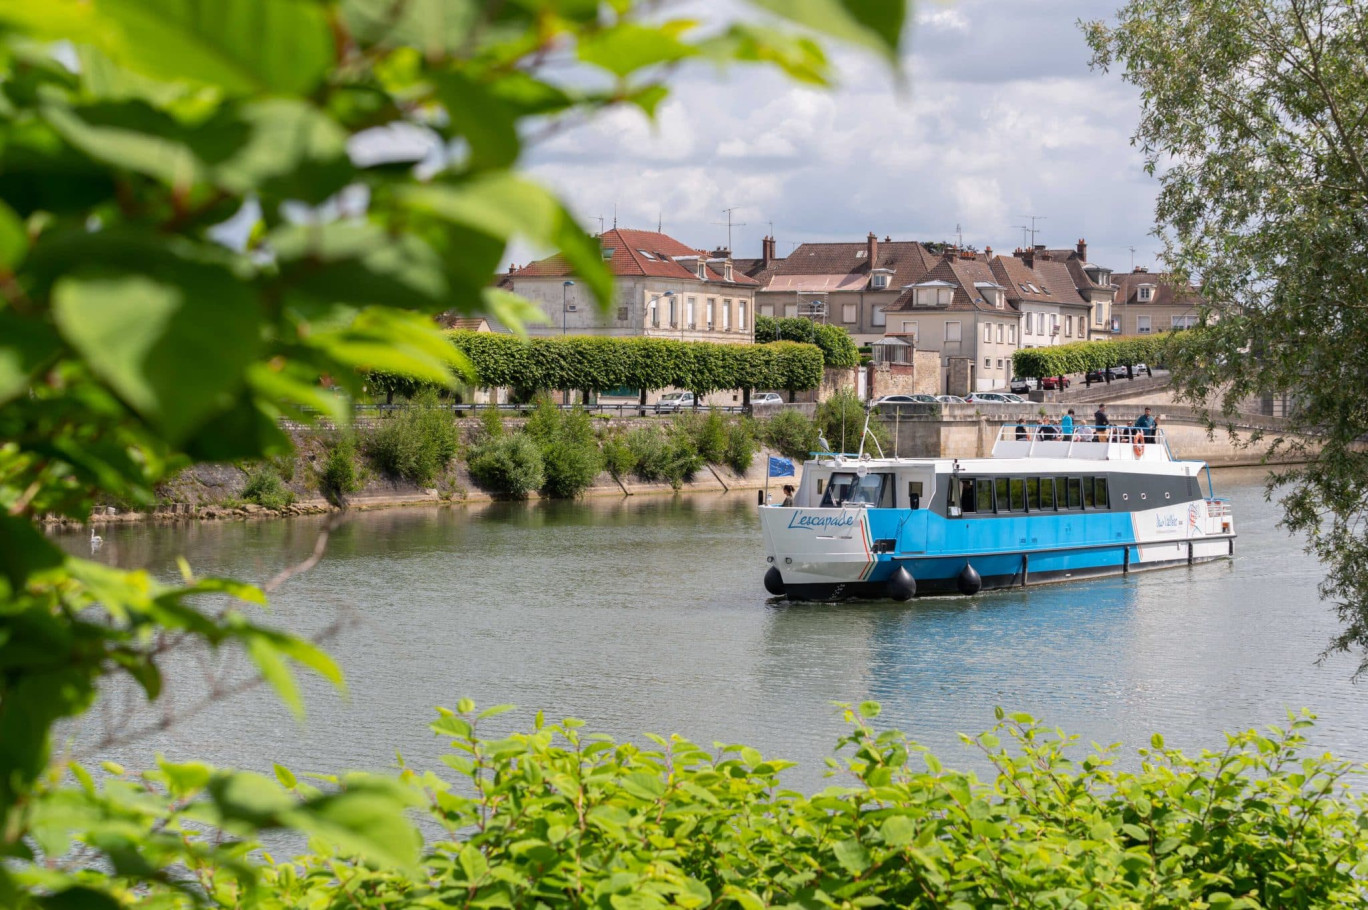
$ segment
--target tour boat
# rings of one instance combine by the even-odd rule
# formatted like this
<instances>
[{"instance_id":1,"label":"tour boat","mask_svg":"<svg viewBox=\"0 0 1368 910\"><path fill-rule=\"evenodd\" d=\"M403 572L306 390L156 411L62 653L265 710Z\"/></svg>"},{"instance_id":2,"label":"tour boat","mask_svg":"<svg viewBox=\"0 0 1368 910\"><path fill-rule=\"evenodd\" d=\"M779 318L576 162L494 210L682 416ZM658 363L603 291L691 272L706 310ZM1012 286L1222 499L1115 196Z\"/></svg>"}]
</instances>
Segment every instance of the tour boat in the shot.
<instances>
[{"instance_id":1,"label":"tour boat","mask_svg":"<svg viewBox=\"0 0 1368 910\"><path fill-rule=\"evenodd\" d=\"M1105 439L1058 436L1058 428L1006 426L1000 431L989 458L895 458L820 452L806 462L792 507L766 505L759 507L769 568L763 581L771 594L798 600L909 599L915 596L961 594L1192 564L1232 556L1236 529L1228 502L1214 496L1205 463L1174 459L1161 428L1143 432L1113 426ZM1205 470L1208 490L1204 496L1201 481Z\"/></svg>"}]
</instances>

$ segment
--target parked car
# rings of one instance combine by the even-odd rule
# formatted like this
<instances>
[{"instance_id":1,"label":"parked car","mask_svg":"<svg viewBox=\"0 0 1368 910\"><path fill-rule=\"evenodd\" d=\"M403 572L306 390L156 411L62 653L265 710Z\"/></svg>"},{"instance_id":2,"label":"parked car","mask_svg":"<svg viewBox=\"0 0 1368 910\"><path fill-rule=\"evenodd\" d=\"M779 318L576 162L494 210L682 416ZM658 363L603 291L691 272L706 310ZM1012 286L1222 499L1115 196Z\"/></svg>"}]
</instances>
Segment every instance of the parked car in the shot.
<instances>
[{"instance_id":1,"label":"parked car","mask_svg":"<svg viewBox=\"0 0 1368 910\"><path fill-rule=\"evenodd\" d=\"M762 392L751 395L751 406L774 405L783 404L783 398L778 392Z\"/></svg>"},{"instance_id":2,"label":"parked car","mask_svg":"<svg viewBox=\"0 0 1368 910\"><path fill-rule=\"evenodd\" d=\"M1013 393L1008 392L1006 393L999 393L1008 403L1027 403L1027 400Z\"/></svg>"},{"instance_id":3,"label":"parked car","mask_svg":"<svg viewBox=\"0 0 1368 910\"><path fill-rule=\"evenodd\" d=\"M938 403L935 396L924 394L896 394L881 397L874 402L875 406L907 404L934 404Z\"/></svg>"},{"instance_id":4,"label":"parked car","mask_svg":"<svg viewBox=\"0 0 1368 910\"><path fill-rule=\"evenodd\" d=\"M1085 375L1085 382L1105 382L1109 371L1105 370L1090 370Z\"/></svg>"},{"instance_id":5,"label":"parked car","mask_svg":"<svg viewBox=\"0 0 1368 910\"><path fill-rule=\"evenodd\" d=\"M695 404L695 395L690 391L666 392L654 406L657 413L675 412L685 408L692 408Z\"/></svg>"},{"instance_id":6,"label":"parked car","mask_svg":"<svg viewBox=\"0 0 1368 910\"><path fill-rule=\"evenodd\" d=\"M1009 398L1006 393L988 392L975 392L966 397L966 402L973 403L987 403L998 404L1013 403L1013 399L1020 401L1018 397L1013 395Z\"/></svg>"},{"instance_id":7,"label":"parked car","mask_svg":"<svg viewBox=\"0 0 1368 910\"><path fill-rule=\"evenodd\" d=\"M1045 377L1042 381L1042 388L1046 390L1068 389L1071 381L1066 377Z\"/></svg>"},{"instance_id":8,"label":"parked car","mask_svg":"<svg viewBox=\"0 0 1368 910\"><path fill-rule=\"evenodd\" d=\"M936 396L937 401L944 403L951 404L966 403L966 399L959 396L946 394Z\"/></svg>"},{"instance_id":9,"label":"parked car","mask_svg":"<svg viewBox=\"0 0 1368 910\"><path fill-rule=\"evenodd\" d=\"M1030 381L1025 378L1014 378L1009 385L1009 392L1021 394L1029 393L1031 389Z\"/></svg>"}]
</instances>

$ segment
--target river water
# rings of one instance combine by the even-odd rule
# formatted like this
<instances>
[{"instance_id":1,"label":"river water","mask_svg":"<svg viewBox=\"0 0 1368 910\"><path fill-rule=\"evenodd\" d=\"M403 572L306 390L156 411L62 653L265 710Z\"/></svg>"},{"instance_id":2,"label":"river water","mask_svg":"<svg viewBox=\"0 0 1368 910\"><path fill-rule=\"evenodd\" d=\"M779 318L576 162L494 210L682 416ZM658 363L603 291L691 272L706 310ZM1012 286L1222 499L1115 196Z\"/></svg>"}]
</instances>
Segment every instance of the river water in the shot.
<instances>
[{"instance_id":1,"label":"river water","mask_svg":"<svg viewBox=\"0 0 1368 910\"><path fill-rule=\"evenodd\" d=\"M1088 741L1142 747L1156 730L1183 749L1221 748L1225 731L1284 722L1287 709L1310 708L1320 716L1312 743L1349 759L1368 761L1368 688L1350 682L1355 660L1341 656L1317 665L1317 655L1337 629L1334 615L1315 595L1321 568L1276 525L1277 507L1264 502L1261 471L1216 473L1217 494L1231 498L1240 536L1231 562L956 599L853 605L771 603L760 583L765 567L752 494L703 494L565 503L406 509L353 514L334 532L325 560L276 592L270 620L308 634L340 619L349 625L327 645L348 676L346 697L315 678L302 679L308 718L298 723L271 693L256 688L194 713L211 680L230 683L247 673L239 656L180 655L168 662L168 695L153 714L124 691L115 691L73 730L77 752L147 766L157 753L267 771L272 762L311 771L394 768L396 751L412 766L436 768L445 747L425 730L436 705L514 703L522 709L491 722L490 733L530 725L533 712L584 718L592 730L632 739L645 732L678 733L699 742L744 743L801 763L791 782L812 789L843 723L832 703L876 699L885 706L880 722L907 731L950 763L977 769L977 759L957 738L992 726L994 706L1029 712ZM173 579L182 554L198 572L263 582L312 550L322 518L277 521L108 526L96 559ZM111 748L95 744L157 721L165 711L176 723ZM86 537L63 536L72 552L89 553Z\"/></svg>"}]
</instances>

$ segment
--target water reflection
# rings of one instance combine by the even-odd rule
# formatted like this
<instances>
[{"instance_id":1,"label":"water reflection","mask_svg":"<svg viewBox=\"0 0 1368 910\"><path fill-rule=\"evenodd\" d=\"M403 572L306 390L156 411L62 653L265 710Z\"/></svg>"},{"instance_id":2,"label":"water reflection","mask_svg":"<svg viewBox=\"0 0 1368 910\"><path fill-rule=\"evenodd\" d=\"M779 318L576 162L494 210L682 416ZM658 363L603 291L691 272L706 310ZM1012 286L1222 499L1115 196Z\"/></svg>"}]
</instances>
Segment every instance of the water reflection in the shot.
<instances>
[{"instance_id":1,"label":"water reflection","mask_svg":"<svg viewBox=\"0 0 1368 910\"><path fill-rule=\"evenodd\" d=\"M883 722L903 728L949 758L973 764L954 734L988 728L996 705L1031 712L1088 740L1142 744L1155 729L1183 747L1220 746L1220 731L1279 721L1285 708L1312 707L1323 715L1316 742L1351 758L1368 759L1364 693L1350 683L1351 658L1314 665L1336 622L1315 594L1320 568L1275 528L1275 510L1263 502L1260 475L1217 475L1242 524L1236 559L1228 563L957 599L845 605L771 603L761 584L763 560L752 494L631 497L539 505L513 503L355 513L334 531L325 562L282 588L272 606L277 622L308 634L346 615L356 620L329 648L348 673L350 697L343 699L318 680L305 680L308 722L298 726L270 695L256 690L107 756L134 766L149 764L155 751L266 770L273 761L310 769L390 768L396 748L415 766L436 767L444 745L424 732L434 706L470 696L485 704L513 701L527 710L498 719L505 726L527 723L533 711L584 718L598 730L629 738L646 731L677 732L701 742L744 742L803 763L794 783L812 786L842 725L832 703L877 699L885 704ZM183 553L198 572L265 581L312 549L322 518L281 521L107 527L96 559L176 577L175 557ZM168 667L170 705L192 703L204 669L189 655ZM87 531L59 536L71 552L89 555ZM75 734L87 744L101 734L94 714Z\"/></svg>"}]
</instances>

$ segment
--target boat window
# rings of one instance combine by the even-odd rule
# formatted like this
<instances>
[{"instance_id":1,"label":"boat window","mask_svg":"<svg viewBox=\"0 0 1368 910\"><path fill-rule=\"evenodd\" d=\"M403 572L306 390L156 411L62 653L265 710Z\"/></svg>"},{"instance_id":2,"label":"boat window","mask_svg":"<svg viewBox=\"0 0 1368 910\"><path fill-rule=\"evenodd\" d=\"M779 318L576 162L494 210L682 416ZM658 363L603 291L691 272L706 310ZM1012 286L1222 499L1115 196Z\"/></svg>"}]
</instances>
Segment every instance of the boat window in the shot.
<instances>
[{"instance_id":1,"label":"boat window","mask_svg":"<svg viewBox=\"0 0 1368 910\"><path fill-rule=\"evenodd\" d=\"M826 484L826 478L819 478L817 481L816 492L820 495L824 492Z\"/></svg>"},{"instance_id":2,"label":"boat window","mask_svg":"<svg viewBox=\"0 0 1368 910\"><path fill-rule=\"evenodd\" d=\"M1076 478L1066 478L1067 486L1067 509L1082 509L1082 479Z\"/></svg>"},{"instance_id":3,"label":"boat window","mask_svg":"<svg viewBox=\"0 0 1368 910\"><path fill-rule=\"evenodd\" d=\"M959 506L962 512L975 512L974 480L970 479L963 479L956 485L952 482L950 489L951 506Z\"/></svg>"},{"instance_id":4,"label":"boat window","mask_svg":"<svg viewBox=\"0 0 1368 910\"><path fill-rule=\"evenodd\" d=\"M1085 508L1093 508L1095 505L1094 490L1094 478L1090 477L1082 478L1083 496Z\"/></svg>"},{"instance_id":5,"label":"boat window","mask_svg":"<svg viewBox=\"0 0 1368 910\"><path fill-rule=\"evenodd\" d=\"M1095 478L1096 494L1096 505L1100 508L1109 508L1109 498L1108 493L1107 478L1103 477Z\"/></svg>"},{"instance_id":6,"label":"boat window","mask_svg":"<svg viewBox=\"0 0 1368 910\"><path fill-rule=\"evenodd\" d=\"M1025 481L1021 478L1012 478L1010 481L1010 505L1011 511L1016 512L1025 511Z\"/></svg>"},{"instance_id":7,"label":"boat window","mask_svg":"<svg viewBox=\"0 0 1368 910\"><path fill-rule=\"evenodd\" d=\"M1043 510L1056 510L1055 485L1055 480L1051 477L1040 478L1040 508Z\"/></svg>"},{"instance_id":8,"label":"boat window","mask_svg":"<svg viewBox=\"0 0 1368 910\"><path fill-rule=\"evenodd\" d=\"M1037 511L1040 507L1040 479L1036 477L1026 478L1025 484L1026 486L1026 505L1028 511Z\"/></svg>"},{"instance_id":9,"label":"boat window","mask_svg":"<svg viewBox=\"0 0 1368 910\"><path fill-rule=\"evenodd\" d=\"M923 493L923 483L920 481L908 481L908 507L914 509L920 508L920 505Z\"/></svg>"},{"instance_id":10,"label":"boat window","mask_svg":"<svg viewBox=\"0 0 1368 910\"><path fill-rule=\"evenodd\" d=\"M1008 479L1004 477L995 478L995 492L996 496L995 501L996 511L1001 512L1009 511L1009 502Z\"/></svg>"},{"instance_id":11,"label":"boat window","mask_svg":"<svg viewBox=\"0 0 1368 910\"><path fill-rule=\"evenodd\" d=\"M858 478L847 494L846 504L862 504L877 508L892 508L892 493L891 474L869 473Z\"/></svg>"},{"instance_id":12,"label":"boat window","mask_svg":"<svg viewBox=\"0 0 1368 910\"><path fill-rule=\"evenodd\" d=\"M821 506L829 508L842 505L847 499L856 479L854 473L833 473L830 478L824 495L821 501Z\"/></svg>"},{"instance_id":13,"label":"boat window","mask_svg":"<svg viewBox=\"0 0 1368 910\"><path fill-rule=\"evenodd\" d=\"M994 511L993 498L993 481L990 479L979 479L976 483L977 496L976 497L980 512L989 512Z\"/></svg>"}]
</instances>

